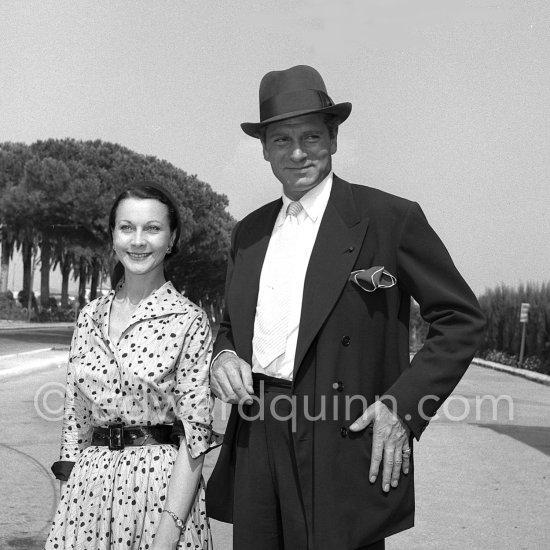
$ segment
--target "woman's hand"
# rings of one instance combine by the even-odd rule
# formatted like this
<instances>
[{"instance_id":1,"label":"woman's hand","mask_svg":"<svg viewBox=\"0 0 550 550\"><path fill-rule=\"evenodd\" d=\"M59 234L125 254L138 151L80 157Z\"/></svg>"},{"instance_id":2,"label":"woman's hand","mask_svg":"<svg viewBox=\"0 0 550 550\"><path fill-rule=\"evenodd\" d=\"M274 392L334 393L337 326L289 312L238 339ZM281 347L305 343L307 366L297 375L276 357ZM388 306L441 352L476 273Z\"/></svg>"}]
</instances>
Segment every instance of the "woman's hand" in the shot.
<instances>
[{"instance_id":1,"label":"woman's hand","mask_svg":"<svg viewBox=\"0 0 550 550\"><path fill-rule=\"evenodd\" d=\"M170 515L165 511L163 511L155 536L151 550L176 550L180 538L181 532Z\"/></svg>"},{"instance_id":2,"label":"woman's hand","mask_svg":"<svg viewBox=\"0 0 550 550\"><path fill-rule=\"evenodd\" d=\"M176 548L192 508L197 492L197 488L200 482L204 455L195 458L191 457L183 436L180 439L180 447L172 471L165 502L166 509L162 512L151 550L171 550ZM184 526L182 530L178 527L174 518L167 510L171 511L183 522Z\"/></svg>"},{"instance_id":3,"label":"woman's hand","mask_svg":"<svg viewBox=\"0 0 550 550\"><path fill-rule=\"evenodd\" d=\"M151 550L176 550L177 548L178 543L177 541L172 543L170 542L166 542L166 543L159 541L155 539L151 548Z\"/></svg>"},{"instance_id":4,"label":"woman's hand","mask_svg":"<svg viewBox=\"0 0 550 550\"><path fill-rule=\"evenodd\" d=\"M159 529L156 534L152 545L151 550L176 550L179 540L180 532L178 528L176 533L173 529Z\"/></svg>"}]
</instances>

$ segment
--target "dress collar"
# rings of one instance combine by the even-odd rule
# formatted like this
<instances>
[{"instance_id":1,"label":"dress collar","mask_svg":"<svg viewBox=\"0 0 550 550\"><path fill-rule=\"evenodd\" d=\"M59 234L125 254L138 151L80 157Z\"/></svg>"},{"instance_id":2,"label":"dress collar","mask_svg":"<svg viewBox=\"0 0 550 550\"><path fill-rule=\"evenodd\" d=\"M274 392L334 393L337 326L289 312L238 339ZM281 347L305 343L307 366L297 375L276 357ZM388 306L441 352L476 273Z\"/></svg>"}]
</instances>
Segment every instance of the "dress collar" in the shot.
<instances>
[{"instance_id":1,"label":"dress collar","mask_svg":"<svg viewBox=\"0 0 550 550\"><path fill-rule=\"evenodd\" d=\"M176 290L171 282L167 281L163 285L152 292L147 298L143 299L128 321L128 327L136 322L163 316L175 313L183 313L190 303L188 299L183 296ZM111 290L107 295L99 297L88 304L82 311L82 313L88 315L99 328L108 330L109 317L112 303L115 295L116 290Z\"/></svg>"}]
</instances>

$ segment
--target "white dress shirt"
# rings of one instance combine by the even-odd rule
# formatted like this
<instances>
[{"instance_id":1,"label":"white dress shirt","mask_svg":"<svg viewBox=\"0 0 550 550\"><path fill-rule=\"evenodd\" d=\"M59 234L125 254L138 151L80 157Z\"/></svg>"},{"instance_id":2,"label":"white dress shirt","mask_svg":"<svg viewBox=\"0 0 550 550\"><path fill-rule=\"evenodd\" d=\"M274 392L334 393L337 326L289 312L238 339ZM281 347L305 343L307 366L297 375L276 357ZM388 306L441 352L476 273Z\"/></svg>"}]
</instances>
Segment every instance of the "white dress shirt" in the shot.
<instances>
[{"instance_id":1,"label":"white dress shirt","mask_svg":"<svg viewBox=\"0 0 550 550\"><path fill-rule=\"evenodd\" d=\"M298 225L294 244L296 253L292 266L287 267L293 271L292 281L287 288L276 288L274 292L285 292L289 294L290 300L287 334L286 351L268 365L260 365L253 348L252 371L283 379L292 380L302 305L304 283L307 269L320 224L328 202L332 186L333 175L331 171L324 180L304 195L299 201L303 208L297 218ZM285 267L278 253L279 246L277 241L281 238L281 230L288 206L292 201L283 194L283 205L275 223L262 268L260 279L255 322L255 331L258 324L258 315L269 315L269 312L262 312L262 302L266 302L266 292L272 292L270 274L278 272ZM267 325L264 318L263 326Z\"/></svg>"}]
</instances>

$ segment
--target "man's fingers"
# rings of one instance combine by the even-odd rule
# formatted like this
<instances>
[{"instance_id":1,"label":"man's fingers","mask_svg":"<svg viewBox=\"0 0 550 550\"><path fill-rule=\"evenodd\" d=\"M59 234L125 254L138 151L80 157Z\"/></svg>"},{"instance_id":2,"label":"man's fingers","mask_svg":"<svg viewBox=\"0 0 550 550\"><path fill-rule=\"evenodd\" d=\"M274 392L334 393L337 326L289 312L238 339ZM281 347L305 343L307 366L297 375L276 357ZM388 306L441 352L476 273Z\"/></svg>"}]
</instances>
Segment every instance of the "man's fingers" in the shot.
<instances>
[{"instance_id":1,"label":"man's fingers","mask_svg":"<svg viewBox=\"0 0 550 550\"><path fill-rule=\"evenodd\" d=\"M225 372L220 372L214 381L212 378L212 387L217 396L224 401L230 403L238 403L238 398L234 391L230 381Z\"/></svg>"},{"instance_id":2,"label":"man's fingers","mask_svg":"<svg viewBox=\"0 0 550 550\"><path fill-rule=\"evenodd\" d=\"M212 393L219 399L223 399L222 392L221 388L216 380L212 377L211 378L210 385Z\"/></svg>"},{"instance_id":3,"label":"man's fingers","mask_svg":"<svg viewBox=\"0 0 550 550\"><path fill-rule=\"evenodd\" d=\"M355 422L356 431L365 427L372 421L373 425L373 439L371 461L369 473L369 481L374 484L380 471L380 463L382 463L382 490L388 492L392 486L397 488L402 470L407 475L410 465L410 451L408 439L409 430L397 416L392 413L384 404L378 402L367 408L361 418Z\"/></svg>"},{"instance_id":4,"label":"man's fingers","mask_svg":"<svg viewBox=\"0 0 550 550\"><path fill-rule=\"evenodd\" d=\"M210 384L212 392L220 399L225 400L226 394L226 384L222 383L222 379L227 380L223 372L216 372L214 376L214 371L212 368Z\"/></svg>"},{"instance_id":5,"label":"man's fingers","mask_svg":"<svg viewBox=\"0 0 550 550\"><path fill-rule=\"evenodd\" d=\"M247 363L232 353L222 353L216 360L211 370L211 385L214 392L223 401L236 404L242 402L246 403L251 402L250 395L253 394L251 368Z\"/></svg>"},{"instance_id":6,"label":"man's fingers","mask_svg":"<svg viewBox=\"0 0 550 550\"><path fill-rule=\"evenodd\" d=\"M241 361L240 365L241 369L241 378L245 388L249 395L254 393L253 385L252 371L249 365L245 361Z\"/></svg>"},{"instance_id":7,"label":"man's fingers","mask_svg":"<svg viewBox=\"0 0 550 550\"><path fill-rule=\"evenodd\" d=\"M221 354L214 362L211 368L211 388L215 395L222 400L228 402L232 396L233 392L231 385L227 376L227 370L229 367L229 360L224 360L224 354Z\"/></svg>"},{"instance_id":8,"label":"man's fingers","mask_svg":"<svg viewBox=\"0 0 550 550\"><path fill-rule=\"evenodd\" d=\"M391 479L391 486L395 488L398 484L400 477L402 471L405 475L409 473L410 464L410 460L411 450L407 441L402 447L396 449L394 455L394 462L392 474Z\"/></svg>"},{"instance_id":9,"label":"man's fingers","mask_svg":"<svg viewBox=\"0 0 550 550\"><path fill-rule=\"evenodd\" d=\"M390 485L394 468L394 460L395 448L391 447L386 447L384 450L383 460L382 481L382 488L384 492L388 492L390 489Z\"/></svg>"},{"instance_id":10,"label":"man's fingers","mask_svg":"<svg viewBox=\"0 0 550 550\"><path fill-rule=\"evenodd\" d=\"M351 431L355 432L360 431L364 429L373 422L375 417L375 413L374 404L366 409L362 416L357 419L349 428Z\"/></svg>"},{"instance_id":11,"label":"man's fingers","mask_svg":"<svg viewBox=\"0 0 550 550\"><path fill-rule=\"evenodd\" d=\"M230 402L236 403L243 402L247 403L252 401L250 399L250 394L247 390L243 378L241 368L243 368L240 364L236 370L231 369L227 374L230 386L230 392L228 396L231 400Z\"/></svg>"},{"instance_id":12,"label":"man's fingers","mask_svg":"<svg viewBox=\"0 0 550 550\"><path fill-rule=\"evenodd\" d=\"M410 466L410 462L411 450L407 445L404 445L402 453L403 459L402 466L402 470L405 475L408 474Z\"/></svg>"},{"instance_id":13,"label":"man's fingers","mask_svg":"<svg viewBox=\"0 0 550 550\"><path fill-rule=\"evenodd\" d=\"M369 480L372 484L375 482L379 472L380 463L382 462L384 449L383 440L375 434L373 436L373 440L371 456L371 461L369 473Z\"/></svg>"},{"instance_id":14,"label":"man's fingers","mask_svg":"<svg viewBox=\"0 0 550 550\"><path fill-rule=\"evenodd\" d=\"M394 452L393 466L391 474L391 486L394 488L398 486L399 479L400 477L403 460L402 448L397 446Z\"/></svg>"}]
</instances>

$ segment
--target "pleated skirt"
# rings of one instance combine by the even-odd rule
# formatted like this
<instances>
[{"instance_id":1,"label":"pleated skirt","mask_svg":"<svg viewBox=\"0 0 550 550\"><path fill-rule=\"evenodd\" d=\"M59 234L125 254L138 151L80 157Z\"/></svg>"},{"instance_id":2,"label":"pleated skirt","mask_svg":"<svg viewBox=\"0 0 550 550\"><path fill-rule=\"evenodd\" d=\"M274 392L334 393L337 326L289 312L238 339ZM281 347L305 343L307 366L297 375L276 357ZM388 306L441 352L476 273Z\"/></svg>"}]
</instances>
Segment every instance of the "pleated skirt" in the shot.
<instances>
[{"instance_id":1,"label":"pleated skirt","mask_svg":"<svg viewBox=\"0 0 550 550\"><path fill-rule=\"evenodd\" d=\"M85 449L73 469L62 495L45 548L51 550L150 550L164 508L168 484L178 450L173 445L146 445L144 446L128 447L121 451L112 451L104 446L92 446ZM190 549L211 550L212 542L205 506L205 482L201 479L192 509L182 532L177 550Z\"/></svg>"}]
</instances>

